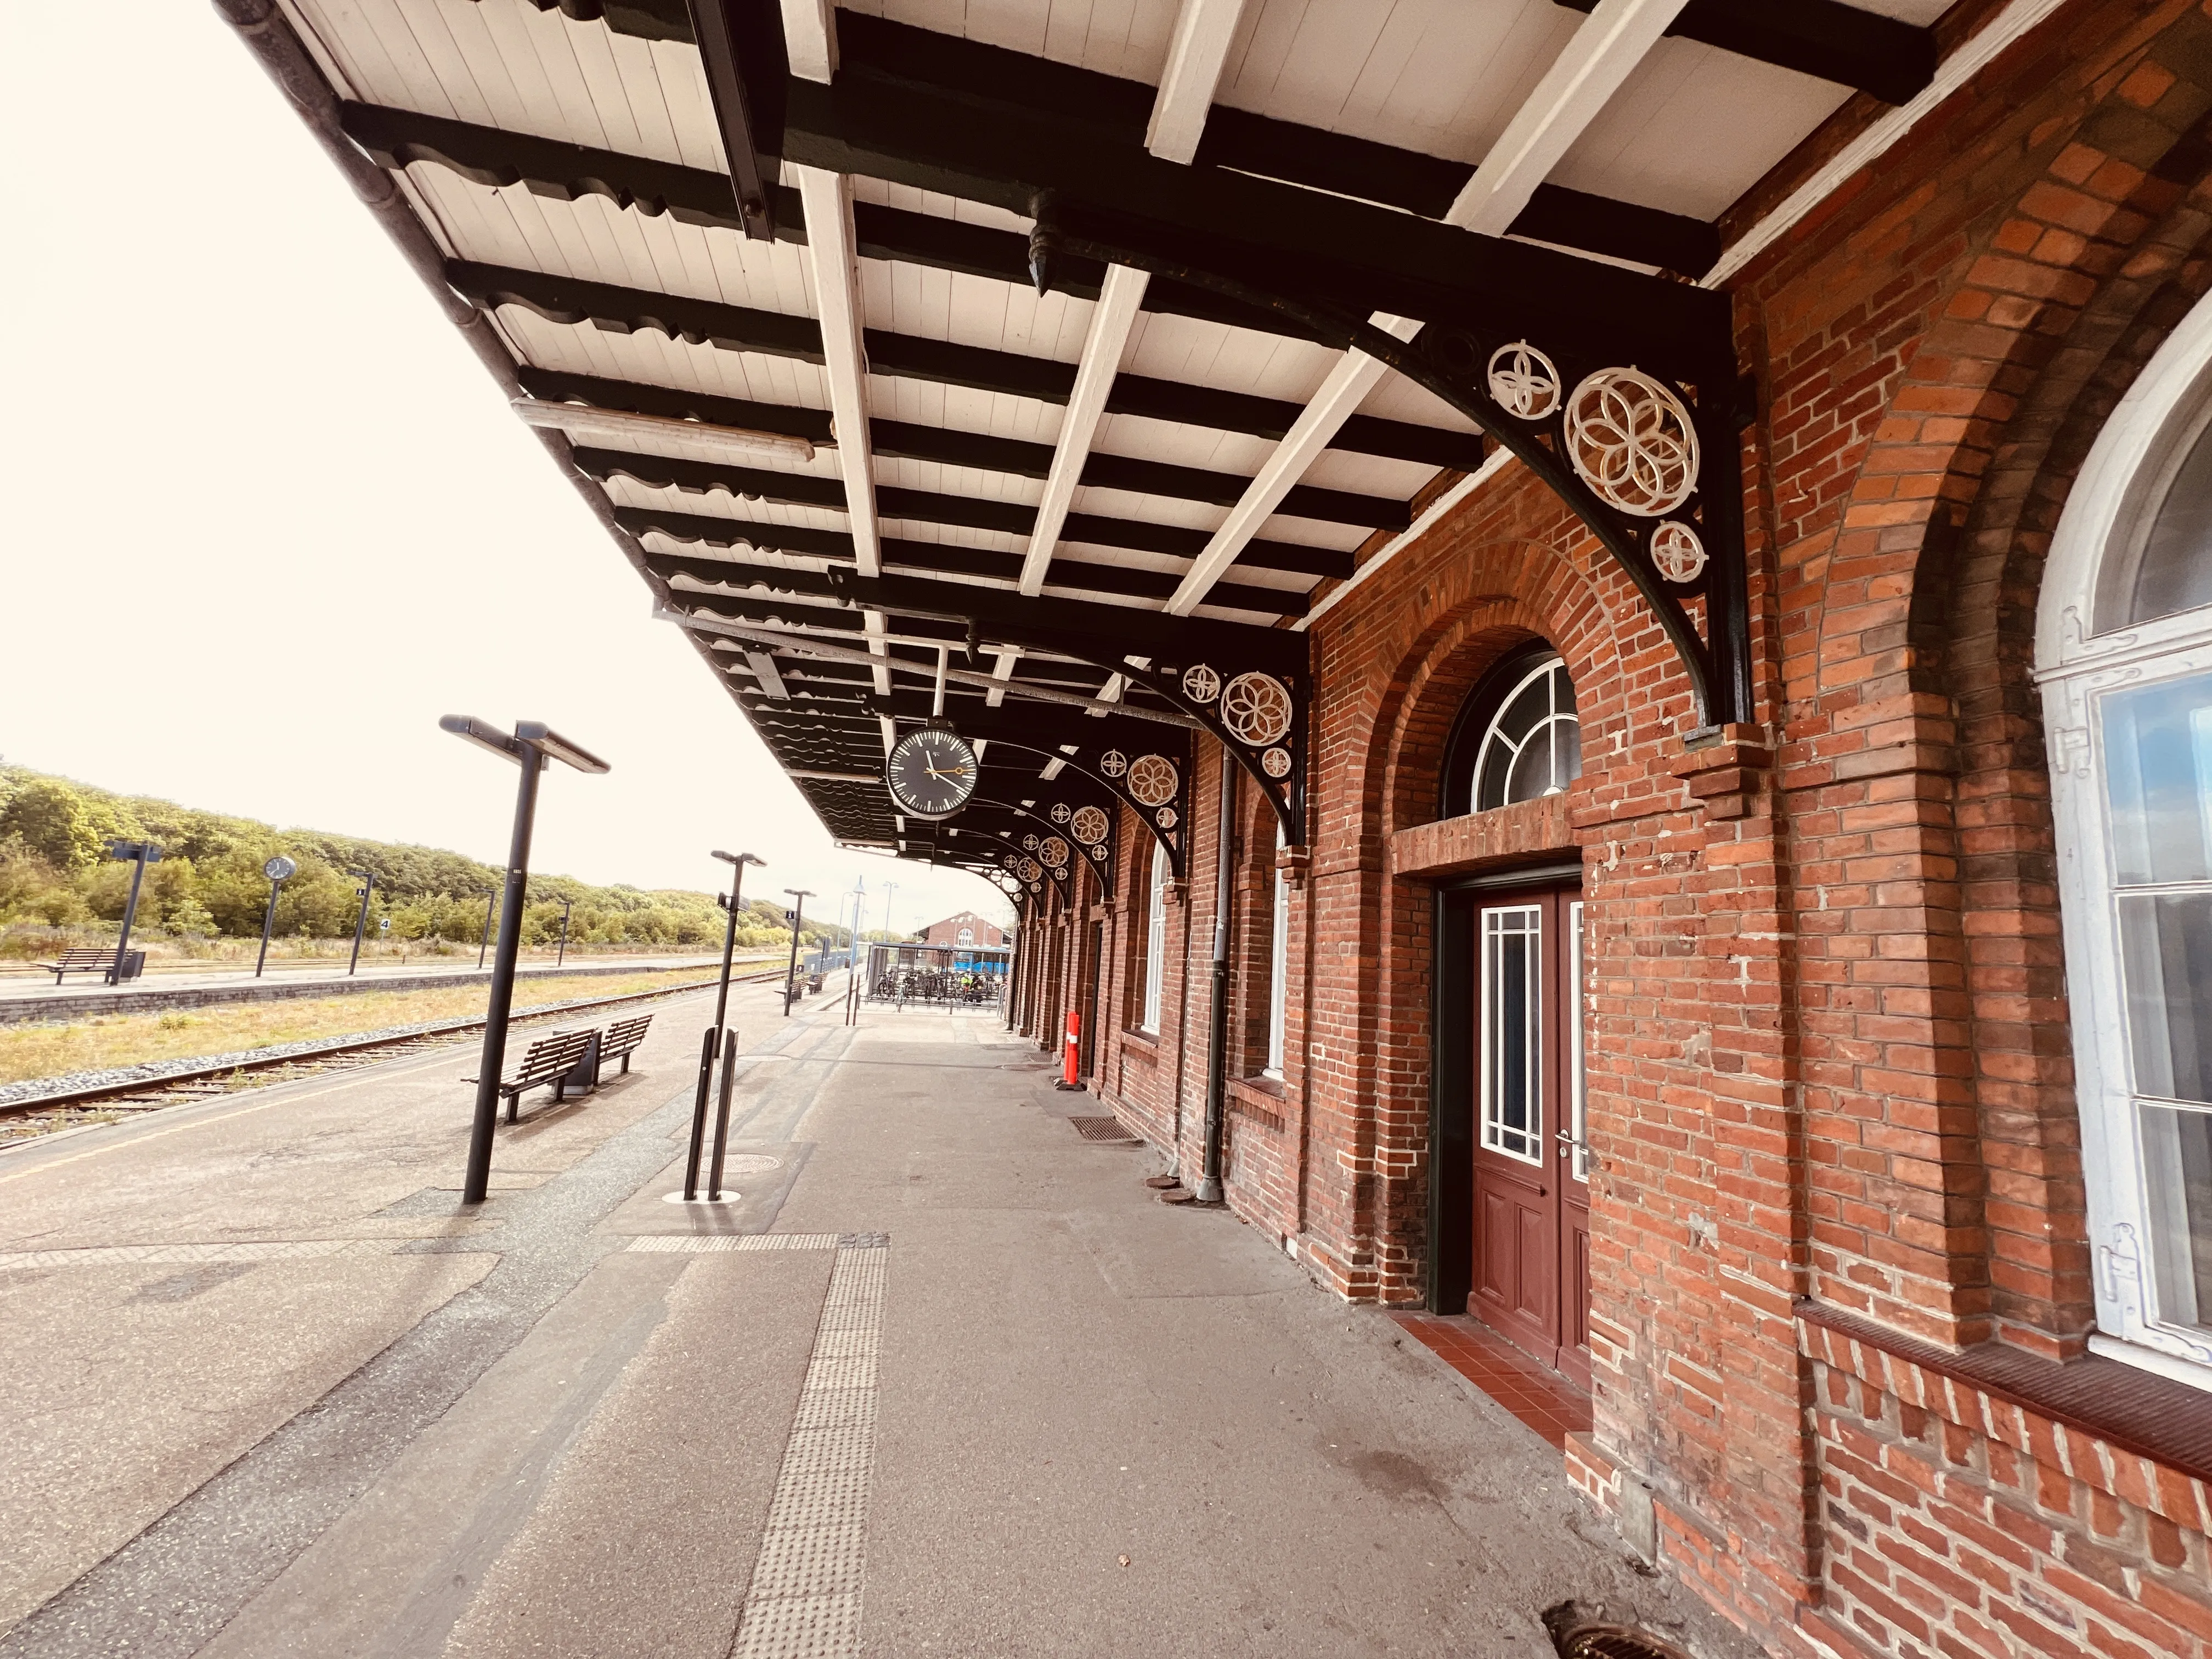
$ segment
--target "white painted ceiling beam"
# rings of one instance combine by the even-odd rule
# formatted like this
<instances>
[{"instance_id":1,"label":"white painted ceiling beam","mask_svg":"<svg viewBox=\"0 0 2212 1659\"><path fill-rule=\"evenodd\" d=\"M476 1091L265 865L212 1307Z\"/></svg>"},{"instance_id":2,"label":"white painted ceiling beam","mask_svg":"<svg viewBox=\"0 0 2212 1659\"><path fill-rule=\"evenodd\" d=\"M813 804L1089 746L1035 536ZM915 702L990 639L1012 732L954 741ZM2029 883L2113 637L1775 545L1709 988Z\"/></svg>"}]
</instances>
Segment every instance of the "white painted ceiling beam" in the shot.
<instances>
[{"instance_id":1,"label":"white painted ceiling beam","mask_svg":"<svg viewBox=\"0 0 2212 1659\"><path fill-rule=\"evenodd\" d=\"M1146 136L1146 147L1155 156L1188 165L1193 162L1246 0L1183 0Z\"/></svg>"},{"instance_id":2,"label":"white painted ceiling beam","mask_svg":"<svg viewBox=\"0 0 2212 1659\"><path fill-rule=\"evenodd\" d=\"M1502 235L1553 168L1683 9L1688 0L1601 0L1516 113L1453 205L1445 222L1481 234ZM1346 353L1192 566L1164 607L1170 615L1191 615L1381 379L1386 366L1355 349ZM1370 322L1402 339L1410 338L1417 325L1378 313Z\"/></svg>"},{"instance_id":3,"label":"white painted ceiling beam","mask_svg":"<svg viewBox=\"0 0 2212 1659\"><path fill-rule=\"evenodd\" d=\"M1503 236L1549 173L1684 9L1688 0L1600 0L1489 150L1444 218L1446 222L1484 234Z\"/></svg>"},{"instance_id":4,"label":"white painted ceiling beam","mask_svg":"<svg viewBox=\"0 0 2212 1659\"><path fill-rule=\"evenodd\" d=\"M858 570L864 576L880 576L882 562L869 443L869 415L849 184L842 173L805 166L792 166L800 191L807 233L806 258L814 288L839 465Z\"/></svg>"},{"instance_id":5,"label":"white painted ceiling beam","mask_svg":"<svg viewBox=\"0 0 2212 1659\"><path fill-rule=\"evenodd\" d=\"M827 85L832 82L837 64L836 36L834 16L834 0L780 0L787 52L792 75Z\"/></svg>"},{"instance_id":6,"label":"white painted ceiling beam","mask_svg":"<svg viewBox=\"0 0 2212 1659\"><path fill-rule=\"evenodd\" d=\"M1021 571L1018 588L1028 596L1039 594L1070 507L1148 284L1148 273L1120 265L1109 265L1094 311Z\"/></svg>"},{"instance_id":7,"label":"white painted ceiling beam","mask_svg":"<svg viewBox=\"0 0 2212 1659\"><path fill-rule=\"evenodd\" d=\"M1148 285L1148 273L1110 264L1094 311L1022 568L1018 589L1035 597L1042 589ZM1162 158L1188 165L1194 155L1246 0L1183 0L1147 135L1147 148ZM784 0L787 9L804 0Z\"/></svg>"}]
</instances>

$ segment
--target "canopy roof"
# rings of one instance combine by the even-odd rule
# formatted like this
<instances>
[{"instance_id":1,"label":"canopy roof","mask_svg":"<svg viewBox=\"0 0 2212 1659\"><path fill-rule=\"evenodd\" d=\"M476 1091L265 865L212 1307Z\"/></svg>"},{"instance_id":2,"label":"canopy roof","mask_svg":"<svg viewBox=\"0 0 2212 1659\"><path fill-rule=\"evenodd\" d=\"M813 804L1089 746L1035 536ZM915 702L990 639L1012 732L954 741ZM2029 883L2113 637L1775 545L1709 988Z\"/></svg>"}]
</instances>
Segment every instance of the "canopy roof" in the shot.
<instances>
[{"instance_id":1,"label":"canopy roof","mask_svg":"<svg viewBox=\"0 0 2212 1659\"><path fill-rule=\"evenodd\" d=\"M1191 728L1224 732L1299 836L1308 619L1364 563L1388 555L1433 503L1501 456L1468 408L1376 356L1461 313L1567 342L1555 356L1638 365L1689 388L1712 419L1734 364L1717 276L1777 226L1763 207L1886 107L1925 95L1943 52L1931 0L222 0L310 117L398 181L387 224L485 325L478 349L837 838L991 869L1006 882L1083 807L1137 811L1179 861ZM898 725L927 717L941 660L945 714L987 750L979 804L937 829L898 819L878 780ZM1692 631L1718 626L1721 599L1686 605ZM1279 712L1256 675L1291 694Z\"/></svg>"}]
</instances>

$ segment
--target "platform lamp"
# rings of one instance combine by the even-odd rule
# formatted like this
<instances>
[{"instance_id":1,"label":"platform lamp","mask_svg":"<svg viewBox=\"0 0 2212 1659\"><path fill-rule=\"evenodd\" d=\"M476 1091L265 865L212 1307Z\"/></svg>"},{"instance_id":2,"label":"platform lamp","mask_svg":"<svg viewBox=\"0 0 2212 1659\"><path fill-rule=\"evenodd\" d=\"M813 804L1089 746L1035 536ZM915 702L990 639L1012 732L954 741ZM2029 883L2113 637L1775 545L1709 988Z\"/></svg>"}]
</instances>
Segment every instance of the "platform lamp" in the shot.
<instances>
[{"instance_id":1,"label":"platform lamp","mask_svg":"<svg viewBox=\"0 0 2212 1659\"><path fill-rule=\"evenodd\" d=\"M718 895L718 902L729 912L714 1026L718 1032L723 1028L732 964L735 928L741 907L743 870L748 865L765 867L765 861L749 853L732 854L716 848L711 856L733 866L732 891L726 896Z\"/></svg>"},{"instance_id":2,"label":"platform lamp","mask_svg":"<svg viewBox=\"0 0 2212 1659\"><path fill-rule=\"evenodd\" d=\"M273 921L283 884L297 872L297 865L289 857L278 854L264 862L262 871L271 884L264 916L264 923L254 976L258 979L262 976L273 927Z\"/></svg>"},{"instance_id":3,"label":"platform lamp","mask_svg":"<svg viewBox=\"0 0 2212 1659\"><path fill-rule=\"evenodd\" d=\"M364 884L356 890L362 900L348 975L352 977L356 969L365 932L365 925L371 902L375 880L374 873L371 870L349 870L345 872Z\"/></svg>"},{"instance_id":4,"label":"platform lamp","mask_svg":"<svg viewBox=\"0 0 2212 1659\"><path fill-rule=\"evenodd\" d=\"M784 1017L788 1018L793 1006L800 933L803 923L803 905L805 897L815 896L808 890L783 890L795 900L794 907L788 914L792 928L790 962L787 969L784 1009Z\"/></svg>"},{"instance_id":5,"label":"platform lamp","mask_svg":"<svg viewBox=\"0 0 2212 1659\"><path fill-rule=\"evenodd\" d=\"M112 860L134 862L135 866L113 962L107 971L106 984L119 987L128 966L129 945L146 866L164 856L161 846L151 841L112 838L106 844L106 854Z\"/></svg>"},{"instance_id":6,"label":"platform lamp","mask_svg":"<svg viewBox=\"0 0 2212 1659\"><path fill-rule=\"evenodd\" d=\"M481 1204L486 1196L519 950L520 925L540 775L553 759L586 774L604 775L610 765L538 721L517 721L511 736L473 716L441 716L441 727L519 764L520 774L509 858L504 878L499 940L493 967L469 1153L462 1197L464 1205Z\"/></svg>"}]
</instances>

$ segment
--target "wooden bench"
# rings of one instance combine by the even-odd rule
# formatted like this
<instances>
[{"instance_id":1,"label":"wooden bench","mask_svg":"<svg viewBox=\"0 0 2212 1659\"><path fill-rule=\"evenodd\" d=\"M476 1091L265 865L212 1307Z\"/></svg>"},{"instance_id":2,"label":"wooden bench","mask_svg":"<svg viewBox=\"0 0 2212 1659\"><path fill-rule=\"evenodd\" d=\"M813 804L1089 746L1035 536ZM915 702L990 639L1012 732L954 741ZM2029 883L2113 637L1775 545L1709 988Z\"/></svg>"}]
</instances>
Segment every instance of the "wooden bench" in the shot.
<instances>
[{"instance_id":1,"label":"wooden bench","mask_svg":"<svg viewBox=\"0 0 2212 1659\"><path fill-rule=\"evenodd\" d=\"M110 948L71 949L62 953L58 961L34 963L39 969L56 973L56 985L60 985L65 974L71 972L106 972L115 965L116 950Z\"/></svg>"},{"instance_id":2,"label":"wooden bench","mask_svg":"<svg viewBox=\"0 0 2212 1659\"><path fill-rule=\"evenodd\" d=\"M507 1100L507 1122L516 1121L520 1096L533 1087L550 1085L555 1089L556 1103L565 1099L565 1089L574 1080L570 1075L590 1052L599 1033L593 1027L555 1031L532 1042L520 1061L498 1085L498 1093ZM472 1085L479 1080L473 1077L461 1079Z\"/></svg>"},{"instance_id":3,"label":"wooden bench","mask_svg":"<svg viewBox=\"0 0 2212 1659\"><path fill-rule=\"evenodd\" d=\"M619 1057L622 1062L622 1072L626 1074L629 1069L630 1055L642 1044L653 1017L650 1012L611 1023L602 1034L599 1056L599 1064L603 1066L608 1060Z\"/></svg>"}]
</instances>

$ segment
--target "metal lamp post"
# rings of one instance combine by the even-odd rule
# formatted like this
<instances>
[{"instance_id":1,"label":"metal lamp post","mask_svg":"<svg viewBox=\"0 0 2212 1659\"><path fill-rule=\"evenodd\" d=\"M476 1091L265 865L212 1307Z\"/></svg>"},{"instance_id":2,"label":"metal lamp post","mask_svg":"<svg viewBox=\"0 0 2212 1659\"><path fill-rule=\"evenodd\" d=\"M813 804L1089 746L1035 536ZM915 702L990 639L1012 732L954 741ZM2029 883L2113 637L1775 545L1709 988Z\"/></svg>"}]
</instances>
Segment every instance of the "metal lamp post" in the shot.
<instances>
[{"instance_id":1,"label":"metal lamp post","mask_svg":"<svg viewBox=\"0 0 2212 1659\"><path fill-rule=\"evenodd\" d=\"M365 932L365 927L375 882L374 872L365 870L348 870L347 873L365 884L356 890L362 901L360 910L348 973L351 977L356 971Z\"/></svg>"},{"instance_id":2,"label":"metal lamp post","mask_svg":"<svg viewBox=\"0 0 2212 1659\"><path fill-rule=\"evenodd\" d=\"M270 895L264 915L264 923L254 976L258 978L262 976L273 927L273 921L283 884L297 872L296 863L289 857L280 854L272 857L264 863L263 872L271 884Z\"/></svg>"},{"instance_id":3,"label":"metal lamp post","mask_svg":"<svg viewBox=\"0 0 2212 1659\"><path fill-rule=\"evenodd\" d=\"M150 841L115 838L106 842L106 854L112 860L136 862L113 963L107 971L106 982L112 986L119 986L126 969L130 940L146 866L162 858L161 845Z\"/></svg>"},{"instance_id":4,"label":"metal lamp post","mask_svg":"<svg viewBox=\"0 0 2212 1659\"><path fill-rule=\"evenodd\" d=\"M732 854L716 848L711 856L733 866L732 886L729 896L720 900L728 912L724 951L714 1025L718 1032L724 1024L733 957L735 929L741 906L743 870L748 864L765 867L764 861L749 853Z\"/></svg>"},{"instance_id":5,"label":"metal lamp post","mask_svg":"<svg viewBox=\"0 0 2212 1659\"><path fill-rule=\"evenodd\" d=\"M568 936L574 900L565 898L559 901L563 911L563 916L556 968L565 966L565 949Z\"/></svg>"},{"instance_id":6,"label":"metal lamp post","mask_svg":"<svg viewBox=\"0 0 2212 1659\"><path fill-rule=\"evenodd\" d=\"M784 890L787 894L794 897L795 904L790 914L792 927L790 960L787 969L784 1011L785 1017L788 1018L793 1005L800 933L803 923L803 903L805 897L813 896L809 890Z\"/></svg>"},{"instance_id":7,"label":"metal lamp post","mask_svg":"<svg viewBox=\"0 0 2212 1659\"><path fill-rule=\"evenodd\" d=\"M487 908L480 945L478 969L483 969L489 945L494 920L497 911L496 893L487 893ZM502 884L505 879L502 872Z\"/></svg>"},{"instance_id":8,"label":"metal lamp post","mask_svg":"<svg viewBox=\"0 0 2212 1659\"><path fill-rule=\"evenodd\" d=\"M609 764L536 721L519 721L510 736L471 716L448 715L441 718L441 727L519 763L520 776L508 865L505 875L500 933L489 989L485 1033L462 1200L466 1205L480 1204L486 1196L520 941L520 933L540 774L554 758L580 771L597 775L610 771Z\"/></svg>"}]
</instances>

